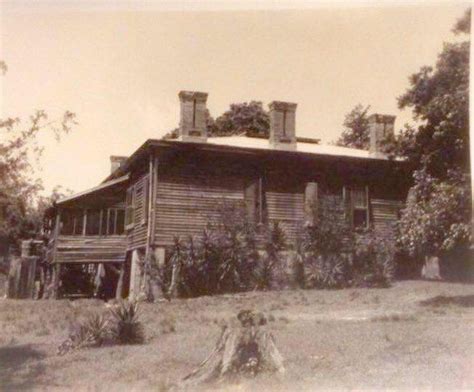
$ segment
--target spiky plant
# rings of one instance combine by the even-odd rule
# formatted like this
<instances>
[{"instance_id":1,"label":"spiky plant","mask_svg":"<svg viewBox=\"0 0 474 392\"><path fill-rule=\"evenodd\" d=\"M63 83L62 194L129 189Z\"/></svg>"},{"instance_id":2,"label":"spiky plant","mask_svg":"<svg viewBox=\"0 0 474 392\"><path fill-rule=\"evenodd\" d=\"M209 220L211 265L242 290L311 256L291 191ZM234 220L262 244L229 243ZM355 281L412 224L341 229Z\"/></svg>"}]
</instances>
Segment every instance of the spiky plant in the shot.
<instances>
[{"instance_id":1,"label":"spiky plant","mask_svg":"<svg viewBox=\"0 0 474 392\"><path fill-rule=\"evenodd\" d=\"M114 336L117 342L121 344L139 344L144 342L144 329L142 324L139 320L139 306L137 302L133 302L123 301L116 308L112 308L111 312L116 322L116 324L113 329Z\"/></svg>"},{"instance_id":2,"label":"spiky plant","mask_svg":"<svg viewBox=\"0 0 474 392\"><path fill-rule=\"evenodd\" d=\"M322 288L327 289L340 288L346 286L346 268L347 264L344 256L332 254L333 255L319 256L306 265L306 282L308 287L315 288Z\"/></svg>"},{"instance_id":3,"label":"spiky plant","mask_svg":"<svg viewBox=\"0 0 474 392\"><path fill-rule=\"evenodd\" d=\"M110 331L109 322L104 315L97 314L93 314L86 319L83 323L79 323L69 335L67 339L59 346L57 351L58 355L63 355L75 350L86 347L94 347L102 345L105 338L109 335Z\"/></svg>"}]
</instances>

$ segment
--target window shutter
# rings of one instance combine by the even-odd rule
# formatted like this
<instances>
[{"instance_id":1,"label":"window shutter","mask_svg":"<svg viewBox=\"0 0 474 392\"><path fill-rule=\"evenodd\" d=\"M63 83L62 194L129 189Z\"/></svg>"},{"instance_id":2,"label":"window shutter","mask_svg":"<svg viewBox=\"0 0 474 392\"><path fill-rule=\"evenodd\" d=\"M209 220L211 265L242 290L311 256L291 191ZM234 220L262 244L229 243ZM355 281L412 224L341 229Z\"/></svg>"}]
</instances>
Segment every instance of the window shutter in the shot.
<instances>
[{"instance_id":1,"label":"window shutter","mask_svg":"<svg viewBox=\"0 0 474 392\"><path fill-rule=\"evenodd\" d=\"M253 221L257 221L258 213L257 209L258 191L258 182L254 181L247 186L244 193L246 209L248 218Z\"/></svg>"},{"instance_id":2,"label":"window shutter","mask_svg":"<svg viewBox=\"0 0 474 392\"><path fill-rule=\"evenodd\" d=\"M305 223L311 225L315 225L315 218L317 217L319 200L318 202L318 184L315 182L310 182L306 184L305 193L305 202L304 207L305 211Z\"/></svg>"},{"instance_id":3,"label":"window shutter","mask_svg":"<svg viewBox=\"0 0 474 392\"><path fill-rule=\"evenodd\" d=\"M149 176L148 176L144 178L143 187L143 193L142 198L144 202L143 210L143 214L141 222L142 224L146 224L148 220L149 204Z\"/></svg>"}]
</instances>

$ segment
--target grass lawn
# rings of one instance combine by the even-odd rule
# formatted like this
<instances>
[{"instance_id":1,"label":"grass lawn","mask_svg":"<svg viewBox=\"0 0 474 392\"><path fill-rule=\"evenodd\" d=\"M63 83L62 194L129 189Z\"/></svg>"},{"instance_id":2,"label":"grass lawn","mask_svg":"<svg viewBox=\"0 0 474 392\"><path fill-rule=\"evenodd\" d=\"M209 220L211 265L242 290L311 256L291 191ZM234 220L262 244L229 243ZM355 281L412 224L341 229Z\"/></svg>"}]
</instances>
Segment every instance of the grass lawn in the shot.
<instances>
[{"instance_id":1,"label":"grass lawn","mask_svg":"<svg viewBox=\"0 0 474 392\"><path fill-rule=\"evenodd\" d=\"M319 291L307 290L251 293L218 296L142 305L141 309L147 340L145 344L133 346L109 346L79 350L63 356L56 356L56 348L67 336L71 323L93 311L107 311L103 302L93 300L59 301L0 300L0 390L16 390L20 389L117 391L148 390L165 391L199 364L213 348L220 331L220 325L240 310L251 308L264 312L269 319L279 349L285 360L286 374L281 377L262 375L237 385L220 385L213 390L266 391L401 389L474 390L474 285L416 281L397 282L391 289L350 289L334 291Z\"/></svg>"}]
</instances>

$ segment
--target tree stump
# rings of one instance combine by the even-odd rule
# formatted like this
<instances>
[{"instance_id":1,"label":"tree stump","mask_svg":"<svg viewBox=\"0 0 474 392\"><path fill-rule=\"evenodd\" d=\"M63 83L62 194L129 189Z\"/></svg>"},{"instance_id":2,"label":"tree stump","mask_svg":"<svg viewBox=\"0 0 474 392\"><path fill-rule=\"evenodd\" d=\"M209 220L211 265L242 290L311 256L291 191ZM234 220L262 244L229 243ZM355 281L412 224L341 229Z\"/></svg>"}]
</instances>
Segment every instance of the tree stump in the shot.
<instances>
[{"instance_id":1,"label":"tree stump","mask_svg":"<svg viewBox=\"0 0 474 392\"><path fill-rule=\"evenodd\" d=\"M238 322L225 326L212 353L192 372L183 379L183 385L188 386L234 378L238 376L253 376L262 372L271 372L284 373L283 359L278 350L273 336L266 326L267 322L263 314L244 309L237 316Z\"/></svg>"}]
</instances>

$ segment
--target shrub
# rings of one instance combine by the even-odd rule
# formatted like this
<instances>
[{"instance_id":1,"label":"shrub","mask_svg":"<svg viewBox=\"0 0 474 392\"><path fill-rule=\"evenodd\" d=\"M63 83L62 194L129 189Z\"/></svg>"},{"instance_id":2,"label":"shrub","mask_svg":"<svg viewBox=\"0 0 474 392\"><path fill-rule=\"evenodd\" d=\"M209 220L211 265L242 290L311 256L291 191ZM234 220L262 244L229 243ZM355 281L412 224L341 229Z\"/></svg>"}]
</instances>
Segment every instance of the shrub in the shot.
<instances>
[{"instance_id":1,"label":"shrub","mask_svg":"<svg viewBox=\"0 0 474 392\"><path fill-rule=\"evenodd\" d=\"M255 228L247 219L243 205L223 203L218 207L214 218L208 220L207 226L200 236L194 237L190 236L184 239L176 237L173 246L168 249L166 266L165 279L174 295L188 296L188 297L208 294L243 291L255 286L255 278L254 273L259 257L256 247Z\"/></svg>"},{"instance_id":2,"label":"shrub","mask_svg":"<svg viewBox=\"0 0 474 392\"><path fill-rule=\"evenodd\" d=\"M116 308L112 308L111 312L117 324L112 328L112 332L117 342L121 344L139 344L144 342L144 331L142 323L139 320L139 306L137 302L131 302L123 301Z\"/></svg>"},{"instance_id":3,"label":"shrub","mask_svg":"<svg viewBox=\"0 0 474 392\"><path fill-rule=\"evenodd\" d=\"M358 234L355 241L352 277L353 282L356 286L367 287L389 287L394 278L396 268L395 257L396 249L394 239L382 236L373 230L367 230L366 232Z\"/></svg>"},{"instance_id":4,"label":"shrub","mask_svg":"<svg viewBox=\"0 0 474 392\"><path fill-rule=\"evenodd\" d=\"M265 254L260 257L255 273L257 287L261 289L269 289L273 279L273 273L277 266L281 266L281 252L287 248L286 234L278 221L275 221L270 228L267 228L265 234L265 245L264 243Z\"/></svg>"},{"instance_id":5,"label":"shrub","mask_svg":"<svg viewBox=\"0 0 474 392\"><path fill-rule=\"evenodd\" d=\"M471 211L471 194L467 175L454 171L450 172L448 178L442 181L435 178L422 169L414 173L414 185L410 190L406 205L399 223L398 242L400 248L420 261L425 257L437 256L449 260L446 256L450 253L469 248L471 229L470 223Z\"/></svg>"},{"instance_id":6,"label":"shrub","mask_svg":"<svg viewBox=\"0 0 474 392\"><path fill-rule=\"evenodd\" d=\"M344 255L339 255L335 253L323 255L315 257L307 257L305 264L305 279L307 288L321 288L319 289L328 288L326 289L342 288L348 285L348 265L347 260Z\"/></svg>"},{"instance_id":7,"label":"shrub","mask_svg":"<svg viewBox=\"0 0 474 392\"><path fill-rule=\"evenodd\" d=\"M314 211L313 224L304 226L300 231L297 246L298 253L304 267L304 273L305 287L310 288L340 288L345 286L349 283L348 262L346 254L352 249L353 239L352 232L350 227L344 218L343 212L334 201L329 197L322 197Z\"/></svg>"},{"instance_id":8,"label":"shrub","mask_svg":"<svg viewBox=\"0 0 474 392\"><path fill-rule=\"evenodd\" d=\"M76 324L66 340L59 346L57 351L58 355L63 355L80 348L102 346L107 340L109 343L132 344L144 343L144 332L142 323L138 320L138 303L134 302L123 302L111 309L109 314L93 314L89 316L82 322Z\"/></svg>"}]
</instances>

